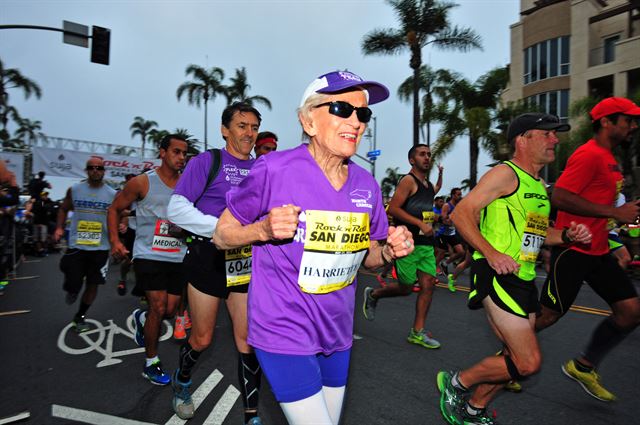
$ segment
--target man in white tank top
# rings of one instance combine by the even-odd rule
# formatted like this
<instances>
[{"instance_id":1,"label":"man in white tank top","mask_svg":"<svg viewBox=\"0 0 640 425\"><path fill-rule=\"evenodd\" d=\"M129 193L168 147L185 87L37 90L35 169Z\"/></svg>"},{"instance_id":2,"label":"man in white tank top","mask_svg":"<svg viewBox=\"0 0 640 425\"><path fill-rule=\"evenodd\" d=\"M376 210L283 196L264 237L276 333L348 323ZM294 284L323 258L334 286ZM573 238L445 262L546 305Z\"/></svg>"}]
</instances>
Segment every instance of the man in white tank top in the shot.
<instances>
[{"instance_id":1,"label":"man in white tank top","mask_svg":"<svg viewBox=\"0 0 640 425\"><path fill-rule=\"evenodd\" d=\"M125 258L130 253L119 238L118 229L121 214L136 201L136 234L133 250L133 261L137 284L145 290L149 307L148 311L134 310L135 338L137 344L145 347L146 359L142 375L155 385L166 385L170 383L170 376L164 372L157 352L161 323L165 317L172 317L180 303L180 299L186 283L182 269L182 263L186 250L184 242L176 236L167 217L167 206L186 160L187 143L182 137L175 135L168 135L161 142L159 152L162 161L160 167L132 178L118 195L109 209L108 215L109 235L111 242L111 254L116 257Z\"/></svg>"}]
</instances>

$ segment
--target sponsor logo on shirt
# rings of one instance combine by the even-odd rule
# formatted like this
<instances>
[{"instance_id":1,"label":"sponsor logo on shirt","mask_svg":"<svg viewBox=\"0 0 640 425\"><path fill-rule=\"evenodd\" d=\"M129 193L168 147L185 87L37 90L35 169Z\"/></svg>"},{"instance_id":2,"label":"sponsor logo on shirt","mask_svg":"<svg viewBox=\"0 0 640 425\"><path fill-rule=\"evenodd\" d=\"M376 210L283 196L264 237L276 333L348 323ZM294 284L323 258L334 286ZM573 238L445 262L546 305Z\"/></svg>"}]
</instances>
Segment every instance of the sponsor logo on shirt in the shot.
<instances>
[{"instance_id":1,"label":"sponsor logo on shirt","mask_svg":"<svg viewBox=\"0 0 640 425\"><path fill-rule=\"evenodd\" d=\"M369 202L372 196L371 191L363 189L355 189L350 193L351 201L356 207L372 209L372 205Z\"/></svg>"}]
</instances>

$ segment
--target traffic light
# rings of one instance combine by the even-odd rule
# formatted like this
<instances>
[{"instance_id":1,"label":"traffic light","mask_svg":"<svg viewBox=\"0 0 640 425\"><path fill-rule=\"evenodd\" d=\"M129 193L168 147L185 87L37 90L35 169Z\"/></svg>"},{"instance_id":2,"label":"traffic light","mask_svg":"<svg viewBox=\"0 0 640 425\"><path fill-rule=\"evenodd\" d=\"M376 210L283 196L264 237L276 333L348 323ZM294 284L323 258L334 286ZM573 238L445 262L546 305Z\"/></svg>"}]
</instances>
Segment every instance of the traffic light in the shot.
<instances>
[{"instance_id":1,"label":"traffic light","mask_svg":"<svg viewBox=\"0 0 640 425\"><path fill-rule=\"evenodd\" d=\"M110 39L110 31L109 29L97 26L92 26L91 58L91 62L105 65L109 65Z\"/></svg>"}]
</instances>

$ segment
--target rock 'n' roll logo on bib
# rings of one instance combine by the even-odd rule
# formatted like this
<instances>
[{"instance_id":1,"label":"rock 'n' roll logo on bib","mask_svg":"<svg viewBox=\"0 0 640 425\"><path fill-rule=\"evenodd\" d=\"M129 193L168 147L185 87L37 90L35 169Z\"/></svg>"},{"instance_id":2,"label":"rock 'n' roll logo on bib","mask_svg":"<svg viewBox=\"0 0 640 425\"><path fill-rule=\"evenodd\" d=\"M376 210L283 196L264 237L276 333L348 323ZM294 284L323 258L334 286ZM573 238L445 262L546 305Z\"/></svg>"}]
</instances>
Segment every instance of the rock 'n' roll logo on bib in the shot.
<instances>
[{"instance_id":1,"label":"rock 'n' roll logo on bib","mask_svg":"<svg viewBox=\"0 0 640 425\"><path fill-rule=\"evenodd\" d=\"M422 219L423 223L430 224L434 225L433 224L435 220L435 213L432 211L422 211ZM420 230L418 234L423 235L424 234L422 230Z\"/></svg>"},{"instance_id":2,"label":"rock 'n' roll logo on bib","mask_svg":"<svg viewBox=\"0 0 640 425\"><path fill-rule=\"evenodd\" d=\"M227 287L238 286L250 283L252 262L252 245L247 245L245 246L233 249L225 250L225 265L226 271Z\"/></svg>"},{"instance_id":3,"label":"rock 'n' roll logo on bib","mask_svg":"<svg viewBox=\"0 0 640 425\"><path fill-rule=\"evenodd\" d=\"M305 293L320 294L332 292L343 288L351 284L354 280L360 265L370 245L370 226L368 213L341 212L317 210L306 210L306 233L304 243L304 252L302 257L298 279L299 286Z\"/></svg>"},{"instance_id":4,"label":"rock 'n' roll logo on bib","mask_svg":"<svg viewBox=\"0 0 640 425\"><path fill-rule=\"evenodd\" d=\"M170 222L165 219L159 219L156 221L151 249L152 251L171 252L180 252L183 242L180 240L170 235Z\"/></svg>"},{"instance_id":5,"label":"rock 'n' roll logo on bib","mask_svg":"<svg viewBox=\"0 0 640 425\"><path fill-rule=\"evenodd\" d=\"M532 212L528 212L524 229L523 238L520 250L520 261L535 262L538 256L540 250L545 240L548 226L548 216Z\"/></svg>"},{"instance_id":6,"label":"rock 'n' roll logo on bib","mask_svg":"<svg viewBox=\"0 0 640 425\"><path fill-rule=\"evenodd\" d=\"M79 220L77 223L77 233L76 242L78 245L95 246L99 246L101 242L102 236L102 223L93 221Z\"/></svg>"}]
</instances>

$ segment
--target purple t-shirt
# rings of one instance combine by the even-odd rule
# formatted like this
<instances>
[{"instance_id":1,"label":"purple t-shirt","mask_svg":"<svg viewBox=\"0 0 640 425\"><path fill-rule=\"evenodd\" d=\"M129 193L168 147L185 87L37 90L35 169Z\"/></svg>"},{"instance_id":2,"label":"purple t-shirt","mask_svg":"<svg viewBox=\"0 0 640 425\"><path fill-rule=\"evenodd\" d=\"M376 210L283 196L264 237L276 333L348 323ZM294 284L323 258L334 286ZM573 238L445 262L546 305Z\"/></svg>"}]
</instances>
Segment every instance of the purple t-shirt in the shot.
<instances>
[{"instance_id":1,"label":"purple t-shirt","mask_svg":"<svg viewBox=\"0 0 640 425\"><path fill-rule=\"evenodd\" d=\"M253 260L248 309L249 331L248 344L272 353L307 355L319 353L329 354L351 348L355 297L355 276L369 244L377 240L387 240L388 225L379 186L370 174L349 160L347 181L339 191L335 190L309 152L306 144L293 149L271 153L260 158L237 189L227 194L227 205L231 213L244 225L261 220L275 207L291 204L302 207L296 235L292 240L255 244L253 248Z\"/></svg>"},{"instance_id":2,"label":"purple t-shirt","mask_svg":"<svg viewBox=\"0 0 640 425\"><path fill-rule=\"evenodd\" d=\"M241 160L228 153L225 149L221 149L221 166L218 174L198 202L197 207L202 213L214 216L219 218L226 206L226 193L231 189L237 187L248 174L255 160L253 158L246 160ZM203 192L203 188L206 183L212 164L212 155L208 152L203 152L193 158L189 161L174 190L174 194L182 195L190 201L194 203Z\"/></svg>"}]
</instances>

